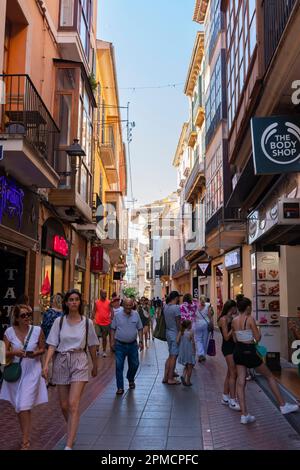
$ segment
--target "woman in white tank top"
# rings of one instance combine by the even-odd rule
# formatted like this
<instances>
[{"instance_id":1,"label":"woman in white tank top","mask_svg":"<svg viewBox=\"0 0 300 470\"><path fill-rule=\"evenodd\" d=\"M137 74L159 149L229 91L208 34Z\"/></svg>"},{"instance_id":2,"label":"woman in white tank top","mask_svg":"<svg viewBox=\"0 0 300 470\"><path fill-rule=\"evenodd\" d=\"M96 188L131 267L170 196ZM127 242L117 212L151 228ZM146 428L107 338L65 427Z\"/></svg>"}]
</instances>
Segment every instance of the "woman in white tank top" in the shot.
<instances>
[{"instance_id":1,"label":"woman in white tank top","mask_svg":"<svg viewBox=\"0 0 300 470\"><path fill-rule=\"evenodd\" d=\"M234 354L234 359L237 369L237 393L242 413L241 420L241 424L247 424L255 421L255 417L250 415L247 410L245 395L246 376L247 368L254 368L266 378L271 389L278 402L282 414L286 414L298 410L298 405L284 402L276 381L273 375L257 353L255 344L261 340L261 335L256 325L254 318L251 316L252 306L251 300L241 295L237 297L237 307L239 314L232 322L233 337L236 343Z\"/></svg>"}]
</instances>

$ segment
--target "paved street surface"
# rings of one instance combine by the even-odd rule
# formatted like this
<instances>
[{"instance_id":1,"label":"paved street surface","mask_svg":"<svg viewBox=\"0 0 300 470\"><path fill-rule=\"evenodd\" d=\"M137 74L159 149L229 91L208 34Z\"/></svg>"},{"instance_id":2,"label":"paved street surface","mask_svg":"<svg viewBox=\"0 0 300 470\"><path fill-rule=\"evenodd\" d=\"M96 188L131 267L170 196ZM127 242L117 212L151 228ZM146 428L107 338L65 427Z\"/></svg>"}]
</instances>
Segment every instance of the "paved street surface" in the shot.
<instances>
[{"instance_id":1,"label":"paved street surface","mask_svg":"<svg viewBox=\"0 0 300 470\"><path fill-rule=\"evenodd\" d=\"M240 414L232 411L220 403L225 371L225 361L218 351L217 358L208 358L206 365L197 364L193 376L193 386L188 388L181 385L169 386L162 384L163 367L167 352L166 344L156 340L149 349L141 354L141 366L138 373L135 390L127 390L123 396L117 398L115 394L114 364L113 357L99 358L100 372L97 378L91 381L86 389L81 409L82 413L79 431L74 449L114 450L118 449L171 450L253 449L300 450L300 437L256 383L248 382L247 391L250 412L256 416L257 421L245 427L239 423ZM56 389L50 389L50 405L44 405L34 410L33 419L34 428L32 441L34 449L62 449L65 444L65 426L57 402ZM17 449L20 442L20 433L16 417L9 405L0 401L0 429L6 429L5 443L1 432L0 449Z\"/></svg>"}]
</instances>

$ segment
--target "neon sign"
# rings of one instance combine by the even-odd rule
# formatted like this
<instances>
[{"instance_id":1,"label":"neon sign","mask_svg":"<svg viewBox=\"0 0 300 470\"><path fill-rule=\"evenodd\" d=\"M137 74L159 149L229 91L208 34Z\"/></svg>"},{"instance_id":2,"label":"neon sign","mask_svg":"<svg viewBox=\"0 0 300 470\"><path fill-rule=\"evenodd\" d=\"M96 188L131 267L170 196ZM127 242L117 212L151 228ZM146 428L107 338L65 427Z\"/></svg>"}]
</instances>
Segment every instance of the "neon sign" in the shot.
<instances>
[{"instance_id":1,"label":"neon sign","mask_svg":"<svg viewBox=\"0 0 300 470\"><path fill-rule=\"evenodd\" d=\"M69 248L68 243L63 237L56 235L55 235L53 239L53 251L59 254L64 256L68 256L69 252Z\"/></svg>"},{"instance_id":2,"label":"neon sign","mask_svg":"<svg viewBox=\"0 0 300 470\"><path fill-rule=\"evenodd\" d=\"M14 181L9 181L5 176L1 176L0 179L0 223L2 223L2 219L5 213L9 218L18 217L18 229L20 230L21 226L23 211L23 204L24 194L23 190L17 187Z\"/></svg>"}]
</instances>

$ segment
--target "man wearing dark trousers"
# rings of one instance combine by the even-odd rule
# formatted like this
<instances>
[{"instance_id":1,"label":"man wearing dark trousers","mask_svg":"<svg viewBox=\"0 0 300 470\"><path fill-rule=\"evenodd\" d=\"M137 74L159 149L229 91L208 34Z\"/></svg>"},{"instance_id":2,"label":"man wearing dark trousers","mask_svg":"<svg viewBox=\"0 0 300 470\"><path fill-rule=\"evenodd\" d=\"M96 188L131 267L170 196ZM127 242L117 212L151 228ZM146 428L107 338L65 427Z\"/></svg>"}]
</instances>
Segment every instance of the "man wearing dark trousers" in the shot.
<instances>
[{"instance_id":1,"label":"man wearing dark trousers","mask_svg":"<svg viewBox=\"0 0 300 470\"><path fill-rule=\"evenodd\" d=\"M112 345L115 349L116 367L117 395L122 395L124 392L124 379L123 375L125 358L128 357L128 366L127 379L129 383L129 388L134 390L135 386L134 378L139 366L139 362L138 349L143 350L143 326L139 314L133 310L133 301L130 299L125 299L123 306L124 308L117 313L114 317L111 326L111 333ZM137 342L137 333L139 337L139 346Z\"/></svg>"}]
</instances>

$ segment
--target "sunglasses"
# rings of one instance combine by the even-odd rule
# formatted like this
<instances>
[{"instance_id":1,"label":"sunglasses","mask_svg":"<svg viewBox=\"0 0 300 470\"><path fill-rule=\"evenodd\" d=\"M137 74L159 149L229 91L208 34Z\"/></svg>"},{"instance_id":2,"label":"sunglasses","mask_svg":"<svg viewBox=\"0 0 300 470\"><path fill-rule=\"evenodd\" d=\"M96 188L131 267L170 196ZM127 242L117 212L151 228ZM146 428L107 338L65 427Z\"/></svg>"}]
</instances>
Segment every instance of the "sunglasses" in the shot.
<instances>
[{"instance_id":1,"label":"sunglasses","mask_svg":"<svg viewBox=\"0 0 300 470\"><path fill-rule=\"evenodd\" d=\"M18 316L22 319L23 319L31 317L32 315L31 313L27 312L28 313L23 313Z\"/></svg>"}]
</instances>

